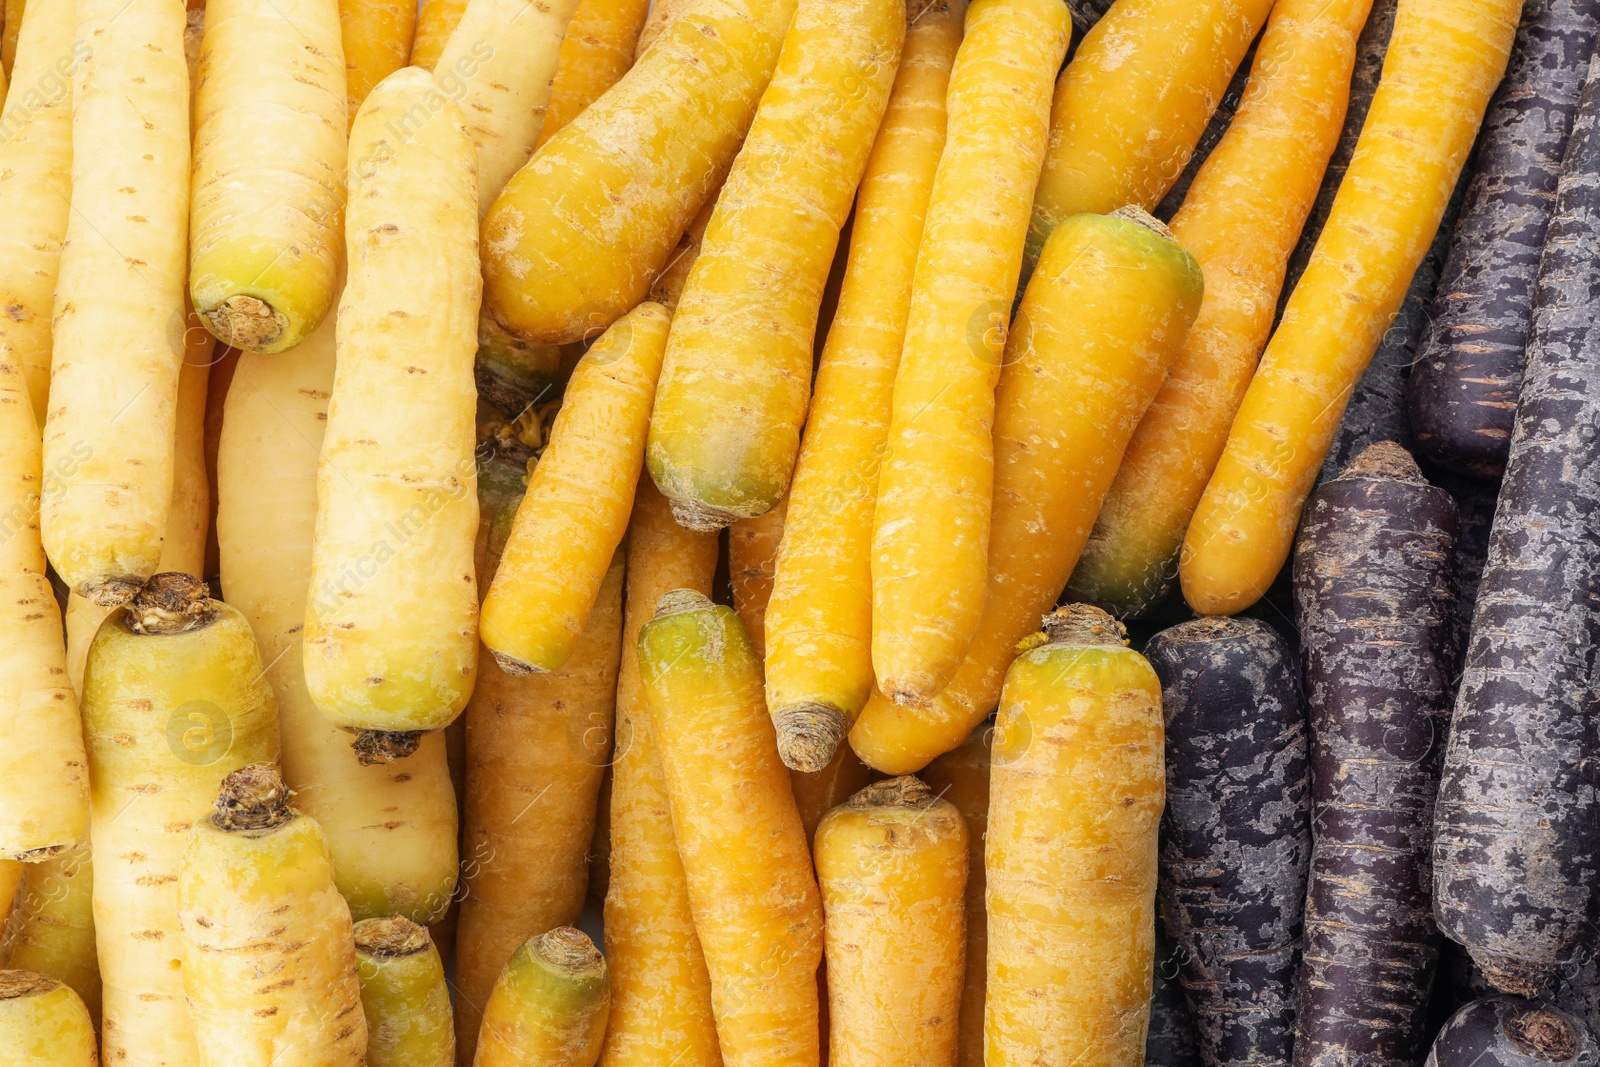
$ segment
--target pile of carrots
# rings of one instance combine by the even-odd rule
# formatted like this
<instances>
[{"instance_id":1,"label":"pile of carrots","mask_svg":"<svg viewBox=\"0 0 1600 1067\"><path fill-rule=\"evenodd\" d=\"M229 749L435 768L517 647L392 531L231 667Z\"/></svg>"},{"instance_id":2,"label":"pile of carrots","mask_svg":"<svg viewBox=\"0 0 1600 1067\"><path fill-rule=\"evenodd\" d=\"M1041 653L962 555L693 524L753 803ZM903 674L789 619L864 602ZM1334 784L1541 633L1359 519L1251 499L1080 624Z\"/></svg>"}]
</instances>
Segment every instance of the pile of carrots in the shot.
<instances>
[{"instance_id":1,"label":"pile of carrots","mask_svg":"<svg viewBox=\"0 0 1600 1067\"><path fill-rule=\"evenodd\" d=\"M0 56L0 1067L1417 1067L1577 1067L1600 1059L1600 745L1593 696L1600 623L1600 0L423 0L5 0Z\"/></svg>"}]
</instances>

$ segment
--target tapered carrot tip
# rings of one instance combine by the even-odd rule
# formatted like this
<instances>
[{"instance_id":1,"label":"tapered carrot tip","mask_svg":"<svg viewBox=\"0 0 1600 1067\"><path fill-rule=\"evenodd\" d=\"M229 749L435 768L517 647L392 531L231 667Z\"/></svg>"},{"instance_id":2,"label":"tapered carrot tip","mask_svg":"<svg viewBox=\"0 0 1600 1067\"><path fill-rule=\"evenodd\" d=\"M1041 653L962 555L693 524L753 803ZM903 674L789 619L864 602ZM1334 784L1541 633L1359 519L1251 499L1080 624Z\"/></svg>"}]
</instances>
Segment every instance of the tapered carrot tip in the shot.
<instances>
[{"instance_id":1,"label":"tapered carrot tip","mask_svg":"<svg viewBox=\"0 0 1600 1067\"><path fill-rule=\"evenodd\" d=\"M225 344L238 348L254 351L273 344L289 326L288 317L259 298L242 294L237 294L228 298L214 308L201 312L211 333Z\"/></svg>"},{"instance_id":2,"label":"tapered carrot tip","mask_svg":"<svg viewBox=\"0 0 1600 1067\"><path fill-rule=\"evenodd\" d=\"M357 923L354 928L354 938L357 949L368 955L392 959L415 955L426 950L430 942L429 936L425 928L405 917L396 915L370 919Z\"/></svg>"},{"instance_id":3,"label":"tapered carrot tip","mask_svg":"<svg viewBox=\"0 0 1600 1067\"><path fill-rule=\"evenodd\" d=\"M1124 646L1128 644L1126 627L1104 610L1088 604L1071 604L1057 608L1042 620L1043 633L1022 642L1030 648L1047 643L1054 645L1099 645Z\"/></svg>"},{"instance_id":4,"label":"tapered carrot tip","mask_svg":"<svg viewBox=\"0 0 1600 1067\"><path fill-rule=\"evenodd\" d=\"M848 732L848 724L839 709L820 703L807 703L781 709L774 713L778 752L785 766L792 770L804 772L817 772L827 767Z\"/></svg>"},{"instance_id":5,"label":"tapered carrot tip","mask_svg":"<svg viewBox=\"0 0 1600 1067\"><path fill-rule=\"evenodd\" d=\"M714 533L741 519L755 517L743 515L724 509L704 504L696 501L671 499L670 504L672 513L678 524L684 528L696 533Z\"/></svg>"},{"instance_id":6,"label":"tapered carrot tip","mask_svg":"<svg viewBox=\"0 0 1600 1067\"><path fill-rule=\"evenodd\" d=\"M176 572L165 572L153 576L128 598L127 624L133 632L143 635L174 635L203 627L217 615L205 582L194 576Z\"/></svg>"},{"instance_id":7,"label":"tapered carrot tip","mask_svg":"<svg viewBox=\"0 0 1600 1067\"><path fill-rule=\"evenodd\" d=\"M223 779L211 819L219 829L230 832L249 832L269 830L293 820L294 815L289 805L292 793L285 784L275 763L259 762L236 769Z\"/></svg>"},{"instance_id":8,"label":"tapered carrot tip","mask_svg":"<svg viewBox=\"0 0 1600 1067\"><path fill-rule=\"evenodd\" d=\"M362 766L371 766L382 763L392 763L412 755L419 749L423 731L390 731L366 730L358 733L351 746Z\"/></svg>"}]
</instances>

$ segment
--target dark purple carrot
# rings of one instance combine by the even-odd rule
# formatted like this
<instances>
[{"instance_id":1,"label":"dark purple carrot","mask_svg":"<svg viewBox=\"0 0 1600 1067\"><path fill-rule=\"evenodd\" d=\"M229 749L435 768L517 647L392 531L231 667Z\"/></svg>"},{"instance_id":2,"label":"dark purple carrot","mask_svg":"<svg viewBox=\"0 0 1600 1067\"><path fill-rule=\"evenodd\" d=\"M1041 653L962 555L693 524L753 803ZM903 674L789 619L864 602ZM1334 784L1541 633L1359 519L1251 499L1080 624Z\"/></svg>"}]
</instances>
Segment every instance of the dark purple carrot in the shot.
<instances>
[{"instance_id":1,"label":"dark purple carrot","mask_svg":"<svg viewBox=\"0 0 1600 1067\"><path fill-rule=\"evenodd\" d=\"M1592 951L1581 960L1564 968L1556 983L1551 999L1556 1006L1568 1012L1583 1022L1592 1034L1600 1031L1600 957Z\"/></svg>"},{"instance_id":2,"label":"dark purple carrot","mask_svg":"<svg viewBox=\"0 0 1600 1067\"><path fill-rule=\"evenodd\" d=\"M1508 69L1488 110L1478 144L1476 168L1430 316L1431 328L1410 378L1408 403L1418 454L1443 467L1480 477L1497 478L1504 468L1521 379L1534 286L1567 139L1600 19L1600 0L1527 0Z\"/></svg>"},{"instance_id":3,"label":"dark purple carrot","mask_svg":"<svg viewBox=\"0 0 1600 1067\"><path fill-rule=\"evenodd\" d=\"M1311 498L1294 551L1295 603L1303 650L1313 778L1312 856L1308 883L1294 1063L1298 1067L1410 1067L1420 1058L1426 1037L1426 1005L1440 941L1430 907L1429 839L1452 684L1459 659L1453 567L1457 508L1448 493L1427 483L1409 454L1390 441L1368 447L1339 477L1323 484Z\"/></svg>"},{"instance_id":4,"label":"dark purple carrot","mask_svg":"<svg viewBox=\"0 0 1600 1067\"><path fill-rule=\"evenodd\" d=\"M1201 1067L1193 1024L1177 975L1182 959L1182 953L1167 934L1158 916L1156 923L1156 941L1150 1012L1144 1067Z\"/></svg>"},{"instance_id":5,"label":"dark purple carrot","mask_svg":"<svg viewBox=\"0 0 1600 1067\"><path fill-rule=\"evenodd\" d=\"M1507 996L1491 996L1469 1004L1458 1011L1439 1032L1424 1064L1429 1067L1593 1067L1600 1054L1593 1037L1581 1021L1554 1005Z\"/></svg>"},{"instance_id":6,"label":"dark purple carrot","mask_svg":"<svg viewBox=\"0 0 1600 1067\"><path fill-rule=\"evenodd\" d=\"M1178 979L1186 996L1204 1067L1250 1063L1262 1067L1290 1064L1294 1035L1295 994L1310 844L1310 778L1305 724L1292 649L1276 629L1256 619L1217 617L1186 622L1154 636L1144 653L1161 680L1166 728L1167 805L1162 822L1158 899L1164 925L1179 949Z\"/></svg>"},{"instance_id":7,"label":"dark purple carrot","mask_svg":"<svg viewBox=\"0 0 1600 1067\"><path fill-rule=\"evenodd\" d=\"M1500 989L1530 996L1546 989L1562 969L1593 949L1600 877L1600 806L1596 800L1593 668L1600 635L1600 349L1600 183L1600 60L1593 58L1571 134L1535 290L1524 381L1477 601L1439 794L1434 849L1436 915L1445 933L1465 946L1488 979Z\"/></svg>"}]
</instances>

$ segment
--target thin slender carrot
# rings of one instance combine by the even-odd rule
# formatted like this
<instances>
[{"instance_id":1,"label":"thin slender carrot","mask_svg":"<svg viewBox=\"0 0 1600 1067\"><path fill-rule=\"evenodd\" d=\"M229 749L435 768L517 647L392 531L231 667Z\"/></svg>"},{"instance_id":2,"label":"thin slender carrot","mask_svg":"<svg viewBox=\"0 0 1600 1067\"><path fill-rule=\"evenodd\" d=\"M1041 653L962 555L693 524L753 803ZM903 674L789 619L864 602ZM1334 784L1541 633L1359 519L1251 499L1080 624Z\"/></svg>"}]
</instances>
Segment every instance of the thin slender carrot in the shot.
<instances>
[{"instance_id":1,"label":"thin slender carrot","mask_svg":"<svg viewBox=\"0 0 1600 1067\"><path fill-rule=\"evenodd\" d=\"M563 39L543 128L535 145L535 150L608 89L631 67L635 56L636 44L650 6L649 0L581 0Z\"/></svg>"}]
</instances>

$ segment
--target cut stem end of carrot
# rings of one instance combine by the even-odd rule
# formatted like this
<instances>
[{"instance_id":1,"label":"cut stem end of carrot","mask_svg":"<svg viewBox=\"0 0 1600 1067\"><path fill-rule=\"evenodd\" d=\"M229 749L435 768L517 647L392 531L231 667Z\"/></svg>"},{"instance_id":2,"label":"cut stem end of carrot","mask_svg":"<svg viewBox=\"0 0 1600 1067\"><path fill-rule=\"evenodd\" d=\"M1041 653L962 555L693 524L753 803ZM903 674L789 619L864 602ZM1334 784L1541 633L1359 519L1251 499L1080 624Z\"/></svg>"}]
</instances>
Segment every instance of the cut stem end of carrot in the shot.
<instances>
[{"instance_id":1,"label":"cut stem end of carrot","mask_svg":"<svg viewBox=\"0 0 1600 1067\"><path fill-rule=\"evenodd\" d=\"M822 770L830 763L837 749L848 733L849 725L841 711L833 706L819 703L808 703L776 710L773 715L777 736L777 747L783 763L792 770L809 773Z\"/></svg>"},{"instance_id":2,"label":"cut stem end of carrot","mask_svg":"<svg viewBox=\"0 0 1600 1067\"><path fill-rule=\"evenodd\" d=\"M389 731L367 730L360 732L351 746L361 765L366 766L395 762L413 755L419 748L423 731Z\"/></svg>"}]
</instances>

